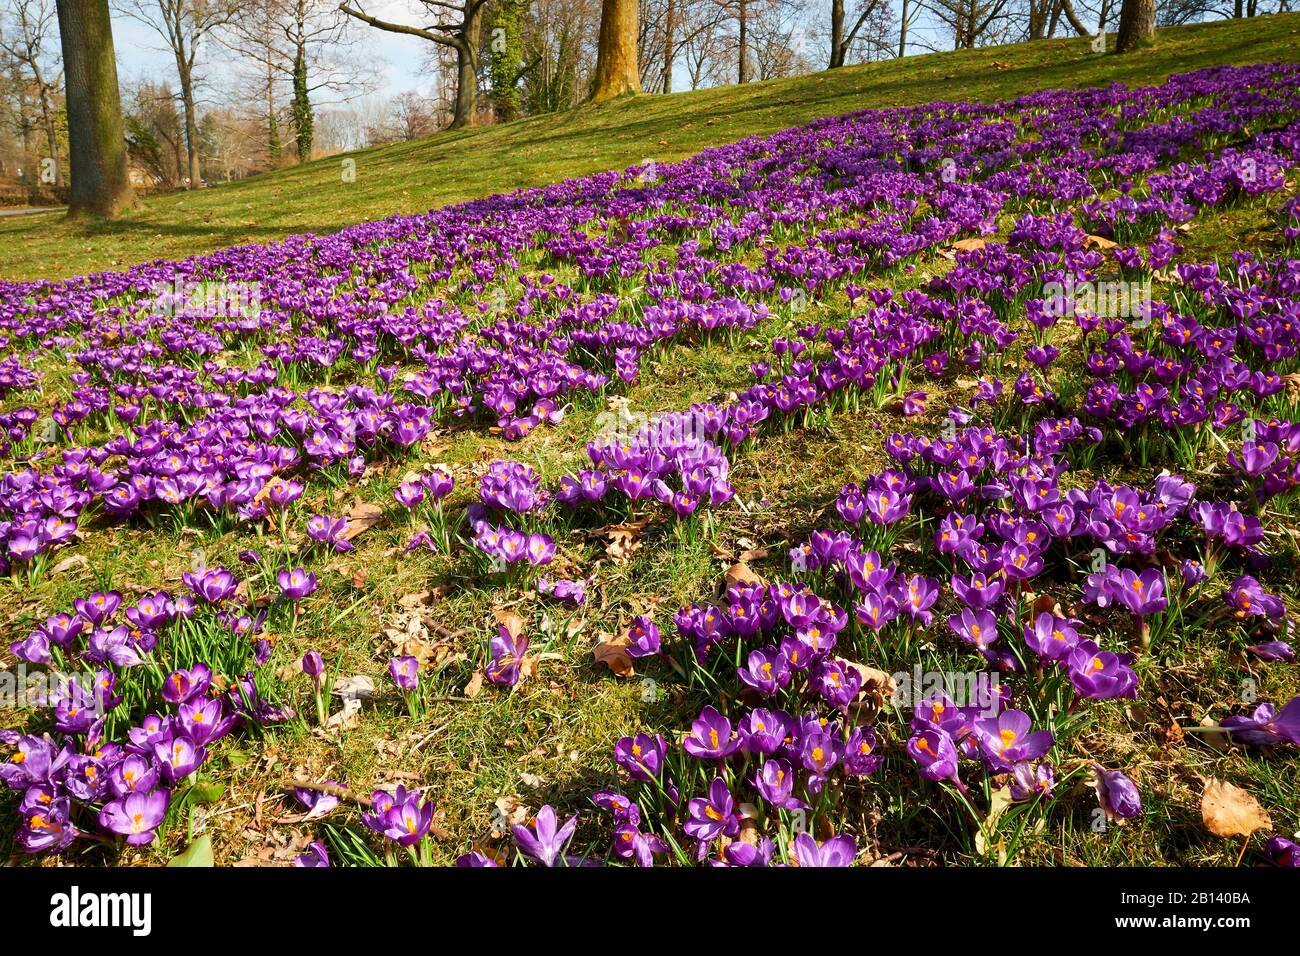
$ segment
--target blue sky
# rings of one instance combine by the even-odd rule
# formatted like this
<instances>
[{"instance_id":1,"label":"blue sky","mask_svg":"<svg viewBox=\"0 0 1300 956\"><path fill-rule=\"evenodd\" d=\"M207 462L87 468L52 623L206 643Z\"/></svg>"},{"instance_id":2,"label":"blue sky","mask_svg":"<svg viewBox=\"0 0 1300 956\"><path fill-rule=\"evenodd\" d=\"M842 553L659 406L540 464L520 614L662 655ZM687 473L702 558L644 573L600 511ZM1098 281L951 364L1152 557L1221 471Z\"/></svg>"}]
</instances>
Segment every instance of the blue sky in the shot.
<instances>
[{"instance_id":1,"label":"blue sky","mask_svg":"<svg viewBox=\"0 0 1300 956\"><path fill-rule=\"evenodd\" d=\"M356 54L381 70L380 94L390 96L408 89L427 89L430 84L428 77L422 74L422 65L428 43L418 38L385 33L367 28L360 31L361 39ZM161 36L136 19L114 11L112 20L120 78L123 83L143 78L175 82L176 73L172 53ZM209 101L222 91L225 76L219 65L228 55L210 40L200 56L201 66L195 70L217 88L205 91ZM364 6L368 13L410 23L417 22L409 4L399 0L371 1Z\"/></svg>"}]
</instances>

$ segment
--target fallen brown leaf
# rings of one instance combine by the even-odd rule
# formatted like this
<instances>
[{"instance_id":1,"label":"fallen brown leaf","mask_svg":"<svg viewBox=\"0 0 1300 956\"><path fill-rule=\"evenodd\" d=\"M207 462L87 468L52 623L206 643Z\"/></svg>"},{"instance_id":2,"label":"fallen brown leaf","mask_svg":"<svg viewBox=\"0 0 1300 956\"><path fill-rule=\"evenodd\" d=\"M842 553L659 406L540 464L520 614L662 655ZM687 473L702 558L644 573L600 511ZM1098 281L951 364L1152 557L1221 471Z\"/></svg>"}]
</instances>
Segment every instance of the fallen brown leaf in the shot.
<instances>
[{"instance_id":1,"label":"fallen brown leaf","mask_svg":"<svg viewBox=\"0 0 1300 956\"><path fill-rule=\"evenodd\" d=\"M348 517L347 527L340 537L344 540L350 541L382 520L383 509L376 504L357 501Z\"/></svg>"},{"instance_id":2,"label":"fallen brown leaf","mask_svg":"<svg viewBox=\"0 0 1300 956\"><path fill-rule=\"evenodd\" d=\"M510 795L498 798L493 805L491 828L494 836L504 836L509 835L513 826L525 824L530 816L529 807L516 796Z\"/></svg>"},{"instance_id":3,"label":"fallen brown leaf","mask_svg":"<svg viewBox=\"0 0 1300 956\"><path fill-rule=\"evenodd\" d=\"M1213 777L1206 784L1202 797L1201 808L1203 822L1210 832L1221 837L1240 835L1249 836L1259 829L1271 829L1272 820L1249 792Z\"/></svg>"},{"instance_id":4,"label":"fallen brown leaf","mask_svg":"<svg viewBox=\"0 0 1300 956\"><path fill-rule=\"evenodd\" d=\"M360 699L353 697L344 700L341 710L329 716L321 727L316 728L315 733L319 736L327 736L358 727L361 721L362 704Z\"/></svg>"},{"instance_id":5,"label":"fallen brown leaf","mask_svg":"<svg viewBox=\"0 0 1300 956\"><path fill-rule=\"evenodd\" d=\"M634 676L635 672L632 658L628 655L627 651L630 641L625 636L601 641L594 646L593 655L597 663L604 663L617 677L628 678Z\"/></svg>"},{"instance_id":6,"label":"fallen brown leaf","mask_svg":"<svg viewBox=\"0 0 1300 956\"><path fill-rule=\"evenodd\" d=\"M649 517L601 529L608 539L606 555L617 564L627 563L634 551L640 547L640 537L650 522Z\"/></svg>"},{"instance_id":7,"label":"fallen brown leaf","mask_svg":"<svg viewBox=\"0 0 1300 956\"><path fill-rule=\"evenodd\" d=\"M729 568L725 576L725 583L728 588L735 586L762 585L766 582L743 561L738 561Z\"/></svg>"},{"instance_id":8,"label":"fallen brown leaf","mask_svg":"<svg viewBox=\"0 0 1300 956\"><path fill-rule=\"evenodd\" d=\"M504 626L512 638L516 638L523 632L525 625L523 618L518 613L506 608L493 608L493 614L498 624Z\"/></svg>"},{"instance_id":9,"label":"fallen brown leaf","mask_svg":"<svg viewBox=\"0 0 1300 956\"><path fill-rule=\"evenodd\" d=\"M66 558L55 564L51 570L51 574L61 574L72 570L78 568L87 566L89 562L85 555L77 554Z\"/></svg>"}]
</instances>

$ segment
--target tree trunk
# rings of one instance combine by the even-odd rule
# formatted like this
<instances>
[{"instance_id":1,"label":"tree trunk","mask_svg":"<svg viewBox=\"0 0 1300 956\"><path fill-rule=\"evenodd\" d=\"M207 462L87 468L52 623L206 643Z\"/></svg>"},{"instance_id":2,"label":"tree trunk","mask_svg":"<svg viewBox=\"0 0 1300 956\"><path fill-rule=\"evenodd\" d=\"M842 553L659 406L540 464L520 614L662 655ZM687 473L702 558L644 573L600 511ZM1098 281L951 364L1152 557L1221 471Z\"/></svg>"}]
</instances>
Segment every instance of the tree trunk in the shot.
<instances>
[{"instance_id":1,"label":"tree trunk","mask_svg":"<svg viewBox=\"0 0 1300 956\"><path fill-rule=\"evenodd\" d=\"M475 124L477 109L477 51L479 43L482 9L481 5L474 9L473 13L454 45L457 57L457 87L453 118L448 130L454 130L471 127Z\"/></svg>"},{"instance_id":2,"label":"tree trunk","mask_svg":"<svg viewBox=\"0 0 1300 956\"><path fill-rule=\"evenodd\" d=\"M675 54L676 7L675 0L667 0L665 16L665 35L664 58L662 77L663 93L668 94L672 93L672 77Z\"/></svg>"},{"instance_id":3,"label":"tree trunk","mask_svg":"<svg viewBox=\"0 0 1300 956\"><path fill-rule=\"evenodd\" d=\"M55 186L60 188L64 183L64 179L62 165L59 158L58 145L58 140L48 97L42 93L41 102L42 121L46 138L48 153L54 162Z\"/></svg>"},{"instance_id":4,"label":"tree trunk","mask_svg":"<svg viewBox=\"0 0 1300 956\"><path fill-rule=\"evenodd\" d=\"M596 74L591 99L595 102L601 102L623 94L640 92L640 84L637 53L639 24L638 0L602 0L602 12L599 32Z\"/></svg>"},{"instance_id":5,"label":"tree trunk","mask_svg":"<svg viewBox=\"0 0 1300 956\"><path fill-rule=\"evenodd\" d=\"M843 66L845 57L844 44L844 0L832 0L831 11L831 17L830 60L828 68L833 69Z\"/></svg>"},{"instance_id":6,"label":"tree trunk","mask_svg":"<svg viewBox=\"0 0 1300 956\"><path fill-rule=\"evenodd\" d=\"M305 46L300 42L296 48L293 70L293 103L292 114L296 143L297 160L304 162L310 158L314 135L314 121L308 86L307 65Z\"/></svg>"},{"instance_id":7,"label":"tree trunk","mask_svg":"<svg viewBox=\"0 0 1300 956\"><path fill-rule=\"evenodd\" d=\"M1046 35L1047 27L1051 12L1040 0L1030 0L1028 7L1028 37L1031 41L1043 39Z\"/></svg>"},{"instance_id":8,"label":"tree trunk","mask_svg":"<svg viewBox=\"0 0 1300 956\"><path fill-rule=\"evenodd\" d=\"M71 163L71 188L68 218L91 216L111 218L135 203L130 184L108 0L58 0L57 9L64 65Z\"/></svg>"},{"instance_id":9,"label":"tree trunk","mask_svg":"<svg viewBox=\"0 0 1300 956\"><path fill-rule=\"evenodd\" d=\"M900 59L905 56L908 26L908 17L910 4L909 0L902 0L902 14L900 20L898 55Z\"/></svg>"},{"instance_id":10,"label":"tree trunk","mask_svg":"<svg viewBox=\"0 0 1300 956\"><path fill-rule=\"evenodd\" d=\"M187 151L187 177L189 181L187 188L194 189L199 188L202 175L199 151L197 114L194 96L192 71L187 68L181 72L180 81L184 115L185 134Z\"/></svg>"},{"instance_id":11,"label":"tree trunk","mask_svg":"<svg viewBox=\"0 0 1300 956\"><path fill-rule=\"evenodd\" d=\"M1131 52L1154 38L1155 8L1155 0L1123 0L1115 52L1122 54Z\"/></svg>"},{"instance_id":12,"label":"tree trunk","mask_svg":"<svg viewBox=\"0 0 1300 956\"><path fill-rule=\"evenodd\" d=\"M266 107L267 125L267 139L268 153L272 166L278 164L281 154L281 147L275 102L274 79L274 68L268 59L267 76L267 103Z\"/></svg>"},{"instance_id":13,"label":"tree trunk","mask_svg":"<svg viewBox=\"0 0 1300 956\"><path fill-rule=\"evenodd\" d=\"M448 129L454 130L473 126L477 105L477 72L475 67L473 53L467 44L462 43L456 47L457 63L457 88L453 119Z\"/></svg>"},{"instance_id":14,"label":"tree trunk","mask_svg":"<svg viewBox=\"0 0 1300 956\"><path fill-rule=\"evenodd\" d=\"M744 84L750 81L750 70L748 40L748 0L738 0L738 36L739 46L738 83Z\"/></svg>"},{"instance_id":15,"label":"tree trunk","mask_svg":"<svg viewBox=\"0 0 1300 956\"><path fill-rule=\"evenodd\" d=\"M45 79L35 56L31 56L30 64L37 87L42 126L46 139L48 154L54 161L55 185L61 187L64 183L63 167L59 160L58 141L53 115L51 90Z\"/></svg>"}]
</instances>

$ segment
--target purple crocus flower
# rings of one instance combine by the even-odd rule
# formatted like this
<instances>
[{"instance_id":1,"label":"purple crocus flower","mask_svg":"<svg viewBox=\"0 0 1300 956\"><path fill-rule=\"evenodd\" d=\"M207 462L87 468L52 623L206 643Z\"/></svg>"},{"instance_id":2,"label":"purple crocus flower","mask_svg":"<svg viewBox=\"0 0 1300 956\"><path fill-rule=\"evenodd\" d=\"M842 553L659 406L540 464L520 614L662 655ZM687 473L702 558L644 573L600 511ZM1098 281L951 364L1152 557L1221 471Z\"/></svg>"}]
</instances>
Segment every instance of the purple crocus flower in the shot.
<instances>
[{"instance_id":1,"label":"purple crocus flower","mask_svg":"<svg viewBox=\"0 0 1300 956\"><path fill-rule=\"evenodd\" d=\"M1261 660L1273 662L1294 662L1296 658L1295 650L1291 645L1282 641L1276 640L1248 646L1244 649Z\"/></svg>"},{"instance_id":2,"label":"purple crocus flower","mask_svg":"<svg viewBox=\"0 0 1300 956\"><path fill-rule=\"evenodd\" d=\"M1232 716L1221 720L1221 726L1231 732L1234 738L1246 743L1258 745L1274 745L1286 743L1300 746L1300 696L1293 698L1279 711L1270 703L1261 703L1251 716Z\"/></svg>"},{"instance_id":3,"label":"purple crocus flower","mask_svg":"<svg viewBox=\"0 0 1300 956\"><path fill-rule=\"evenodd\" d=\"M555 553L555 545L553 540L549 535L538 533L526 536L525 557L530 565L537 566L548 564L552 561Z\"/></svg>"},{"instance_id":4,"label":"purple crocus flower","mask_svg":"<svg viewBox=\"0 0 1300 956\"><path fill-rule=\"evenodd\" d=\"M645 782L659 779L662 773L667 747L665 738L658 734L652 736L645 733L639 733L635 736L620 738L615 745L614 754L616 763L627 771L633 779Z\"/></svg>"},{"instance_id":5,"label":"purple crocus flower","mask_svg":"<svg viewBox=\"0 0 1300 956\"><path fill-rule=\"evenodd\" d=\"M836 709L845 710L857 697L862 687L862 677L858 671L837 660L825 660L818 664L814 675L813 684L827 703Z\"/></svg>"},{"instance_id":6,"label":"purple crocus flower","mask_svg":"<svg viewBox=\"0 0 1300 956\"><path fill-rule=\"evenodd\" d=\"M1137 677L1129 665L1129 656L1101 651L1094 642L1081 640L1066 658L1069 678L1079 696L1094 699L1135 698L1137 691Z\"/></svg>"},{"instance_id":7,"label":"purple crocus flower","mask_svg":"<svg viewBox=\"0 0 1300 956\"><path fill-rule=\"evenodd\" d=\"M903 596L901 607L914 621L918 621L923 627L929 627L933 619L933 615L929 610L937 600L939 595L939 587L936 579L919 575L913 575L908 581Z\"/></svg>"},{"instance_id":8,"label":"purple crocus flower","mask_svg":"<svg viewBox=\"0 0 1300 956\"><path fill-rule=\"evenodd\" d=\"M160 741L154 744L152 750L156 764L169 783L176 783L190 776L206 759L206 749L198 746L188 736L180 735L168 741Z\"/></svg>"},{"instance_id":9,"label":"purple crocus flower","mask_svg":"<svg viewBox=\"0 0 1300 956\"><path fill-rule=\"evenodd\" d=\"M960 614L950 616L947 621L949 629L964 641L973 645L981 651L987 650L998 639L997 620L992 611L984 610L974 612L969 609L963 609Z\"/></svg>"},{"instance_id":10,"label":"purple crocus flower","mask_svg":"<svg viewBox=\"0 0 1300 956\"><path fill-rule=\"evenodd\" d=\"M641 832L634 824L624 823L615 828L613 835L612 851L621 858L634 858L638 866L644 868L653 867L653 855L667 853L670 849L665 842L655 835Z\"/></svg>"},{"instance_id":11,"label":"purple crocus flower","mask_svg":"<svg viewBox=\"0 0 1300 956\"><path fill-rule=\"evenodd\" d=\"M639 824L641 819L641 812L639 806L624 794L614 791L600 791L593 794L591 798L595 805L612 813L617 823L629 823L635 825Z\"/></svg>"},{"instance_id":12,"label":"purple crocus flower","mask_svg":"<svg viewBox=\"0 0 1300 956\"><path fill-rule=\"evenodd\" d=\"M399 785L393 793L377 789L372 796L371 812L361 814L363 823L369 828L402 846L410 846L425 838L432 824L433 808L432 800L421 803L421 792L417 790L408 791Z\"/></svg>"},{"instance_id":13,"label":"purple crocus flower","mask_svg":"<svg viewBox=\"0 0 1300 956\"><path fill-rule=\"evenodd\" d=\"M564 852L577 826L578 818L576 814L572 816L561 826L557 826L557 816L553 806L543 805L530 825L514 825L512 829L516 845L525 856L547 867L553 867L564 860Z\"/></svg>"},{"instance_id":14,"label":"purple crocus flower","mask_svg":"<svg viewBox=\"0 0 1300 956\"><path fill-rule=\"evenodd\" d=\"M789 665L784 656L776 648L768 647L759 650L751 651L747 659L747 666L739 669L737 673L742 682L764 696L773 696L782 688L788 685L791 678Z\"/></svg>"},{"instance_id":15,"label":"purple crocus flower","mask_svg":"<svg viewBox=\"0 0 1300 956\"><path fill-rule=\"evenodd\" d=\"M83 599L79 598L73 602L79 615L93 626L98 626L113 616L121 605L122 599L121 593L116 591L96 592Z\"/></svg>"},{"instance_id":16,"label":"purple crocus flower","mask_svg":"<svg viewBox=\"0 0 1300 956\"><path fill-rule=\"evenodd\" d=\"M1042 661L1058 661L1066 658L1078 643L1080 639L1074 622L1047 612L1038 614L1032 626L1026 625L1023 632L1025 643Z\"/></svg>"},{"instance_id":17,"label":"purple crocus flower","mask_svg":"<svg viewBox=\"0 0 1300 956\"><path fill-rule=\"evenodd\" d=\"M974 731L987 761L994 772L1008 772L1016 762L1036 760L1044 755L1053 744L1053 735L1048 731L1033 731L1031 718L1021 710L1007 710L996 717L977 720L974 726Z\"/></svg>"},{"instance_id":18,"label":"purple crocus flower","mask_svg":"<svg viewBox=\"0 0 1300 956\"><path fill-rule=\"evenodd\" d=\"M688 819L684 825L685 832L699 842L702 852L705 845L722 835L733 836L739 832L739 820L734 811L734 800L725 780L719 777L714 779L710 786L708 796L690 799L687 806Z\"/></svg>"},{"instance_id":19,"label":"purple crocus flower","mask_svg":"<svg viewBox=\"0 0 1300 956\"><path fill-rule=\"evenodd\" d=\"M927 394L923 391L911 391L905 397L902 406L903 415L907 417L912 417L924 414L927 400Z\"/></svg>"},{"instance_id":20,"label":"purple crocus flower","mask_svg":"<svg viewBox=\"0 0 1300 956\"><path fill-rule=\"evenodd\" d=\"M205 694L211 684L212 672L208 665L200 663L188 669L179 669L167 677L161 691L163 699L170 703L178 705Z\"/></svg>"},{"instance_id":21,"label":"purple crocus flower","mask_svg":"<svg viewBox=\"0 0 1300 956\"><path fill-rule=\"evenodd\" d=\"M98 818L100 826L113 833L124 836L128 844L135 846L147 845L154 840L157 827L164 821L170 798L169 790L158 790L151 792L132 791L125 796L107 803L100 812Z\"/></svg>"},{"instance_id":22,"label":"purple crocus flower","mask_svg":"<svg viewBox=\"0 0 1300 956\"><path fill-rule=\"evenodd\" d=\"M1093 783L1099 802L1108 821L1116 821L1135 818L1142 814L1140 794L1137 787L1126 775L1118 771L1108 771L1098 765L1093 766Z\"/></svg>"},{"instance_id":23,"label":"purple crocus flower","mask_svg":"<svg viewBox=\"0 0 1300 956\"><path fill-rule=\"evenodd\" d=\"M1235 579L1224 596L1225 602L1236 611L1238 617L1257 616L1279 621L1285 614L1285 609L1281 601L1275 596L1268 594L1254 577L1246 574Z\"/></svg>"},{"instance_id":24,"label":"purple crocus flower","mask_svg":"<svg viewBox=\"0 0 1300 956\"><path fill-rule=\"evenodd\" d=\"M457 857L454 865L458 867L467 867L471 868L480 867L487 867L496 868L500 865L492 858L478 851L474 851Z\"/></svg>"},{"instance_id":25,"label":"purple crocus flower","mask_svg":"<svg viewBox=\"0 0 1300 956\"><path fill-rule=\"evenodd\" d=\"M338 807L340 800L337 795L303 787L295 787L293 791L296 798L308 811L303 818L304 822L319 819L326 816ZM332 780L328 780L324 782L328 786L339 787L339 782Z\"/></svg>"},{"instance_id":26,"label":"purple crocus flower","mask_svg":"<svg viewBox=\"0 0 1300 956\"><path fill-rule=\"evenodd\" d=\"M1165 580L1163 572L1155 567L1138 573L1125 568L1107 581L1111 598L1126 607L1134 617L1142 618L1164 610L1168 604L1165 595Z\"/></svg>"},{"instance_id":27,"label":"purple crocus flower","mask_svg":"<svg viewBox=\"0 0 1300 956\"><path fill-rule=\"evenodd\" d=\"M282 594L291 601L298 601L310 595L316 591L318 582L314 573L307 572L302 568L296 568L291 571L281 570L276 577Z\"/></svg>"},{"instance_id":28,"label":"purple crocus flower","mask_svg":"<svg viewBox=\"0 0 1300 956\"><path fill-rule=\"evenodd\" d=\"M866 776L875 772L882 764L884 759L883 755L876 753L877 743L874 731L868 726L859 726L854 728L844 746L844 768L847 773L854 776Z\"/></svg>"},{"instance_id":29,"label":"purple crocus flower","mask_svg":"<svg viewBox=\"0 0 1300 956\"><path fill-rule=\"evenodd\" d=\"M630 657L636 659L654 656L660 653L661 641L659 629L649 617L642 615L634 618L627 634L629 641L626 651Z\"/></svg>"},{"instance_id":30,"label":"purple crocus flower","mask_svg":"<svg viewBox=\"0 0 1300 956\"><path fill-rule=\"evenodd\" d=\"M80 834L71 821L71 801L65 797L41 802L36 806L25 806L21 808L22 822L15 835L15 841L27 854L58 853L70 846Z\"/></svg>"},{"instance_id":31,"label":"purple crocus flower","mask_svg":"<svg viewBox=\"0 0 1300 956\"><path fill-rule=\"evenodd\" d=\"M404 693L411 693L418 689L420 668L419 661L414 657L408 656L404 657L391 659L389 663L389 673L396 686Z\"/></svg>"},{"instance_id":32,"label":"purple crocus flower","mask_svg":"<svg viewBox=\"0 0 1300 956\"><path fill-rule=\"evenodd\" d=\"M1009 783L1011 799L1016 802L1026 802L1040 795L1045 799L1050 798L1055 784L1054 770L1050 762L1045 761L1038 763L1031 761L1024 761L1014 765Z\"/></svg>"},{"instance_id":33,"label":"purple crocus flower","mask_svg":"<svg viewBox=\"0 0 1300 956\"><path fill-rule=\"evenodd\" d=\"M683 742L683 748L689 754L700 759L721 760L736 752L740 748L741 742L737 734L733 731L731 722L711 706L706 706L692 725L692 731Z\"/></svg>"},{"instance_id":34,"label":"purple crocus flower","mask_svg":"<svg viewBox=\"0 0 1300 956\"><path fill-rule=\"evenodd\" d=\"M497 633L491 640L489 646L490 659L485 671L488 680L494 683L512 687L517 684L530 642L528 637L522 634L513 636L505 625L500 625Z\"/></svg>"},{"instance_id":35,"label":"purple crocus flower","mask_svg":"<svg viewBox=\"0 0 1300 956\"><path fill-rule=\"evenodd\" d=\"M792 844L792 860L800 867L850 867L857 855L856 841L850 834L843 834L831 837L819 845L811 833L803 832L796 836Z\"/></svg>"},{"instance_id":36,"label":"purple crocus flower","mask_svg":"<svg viewBox=\"0 0 1300 956\"><path fill-rule=\"evenodd\" d=\"M926 779L937 781L949 780L961 791L965 789L958 776L958 754L952 738L945 731L935 728L930 728L917 733L908 741L907 750L918 765L918 772Z\"/></svg>"},{"instance_id":37,"label":"purple crocus flower","mask_svg":"<svg viewBox=\"0 0 1300 956\"><path fill-rule=\"evenodd\" d=\"M1291 840L1276 835L1268 841L1265 852L1270 861L1275 865L1281 867L1291 867L1300 868L1300 846Z\"/></svg>"},{"instance_id":38,"label":"purple crocus flower","mask_svg":"<svg viewBox=\"0 0 1300 956\"><path fill-rule=\"evenodd\" d=\"M295 867L310 868L329 868L331 864L328 852L324 845L318 842L313 842L308 845L307 852L296 857L294 863Z\"/></svg>"},{"instance_id":39,"label":"purple crocus flower","mask_svg":"<svg viewBox=\"0 0 1300 956\"><path fill-rule=\"evenodd\" d=\"M302 662L302 669L311 679L319 691L322 676L325 671L325 665L322 657L316 650L305 652Z\"/></svg>"},{"instance_id":40,"label":"purple crocus flower","mask_svg":"<svg viewBox=\"0 0 1300 956\"><path fill-rule=\"evenodd\" d=\"M809 805L794 796L794 788L796 781L795 773L789 761L781 758L766 760L754 777L754 784L761 797L774 807L789 810L807 810Z\"/></svg>"},{"instance_id":41,"label":"purple crocus flower","mask_svg":"<svg viewBox=\"0 0 1300 956\"><path fill-rule=\"evenodd\" d=\"M194 572L186 572L182 574L182 579L198 598L209 604L219 604L234 595L239 583L233 573L224 568L212 568Z\"/></svg>"}]
</instances>

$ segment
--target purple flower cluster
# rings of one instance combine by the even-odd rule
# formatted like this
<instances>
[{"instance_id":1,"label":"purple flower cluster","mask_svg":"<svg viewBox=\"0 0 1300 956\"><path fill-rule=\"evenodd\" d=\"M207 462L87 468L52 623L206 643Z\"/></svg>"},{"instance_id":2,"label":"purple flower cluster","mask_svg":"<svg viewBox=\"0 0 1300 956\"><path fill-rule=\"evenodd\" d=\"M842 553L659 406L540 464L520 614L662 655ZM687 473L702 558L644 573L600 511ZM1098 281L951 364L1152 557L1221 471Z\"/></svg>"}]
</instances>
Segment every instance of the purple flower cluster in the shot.
<instances>
[{"instance_id":1,"label":"purple flower cluster","mask_svg":"<svg viewBox=\"0 0 1300 956\"><path fill-rule=\"evenodd\" d=\"M165 592L145 596L126 608L120 592L96 592L74 601L75 613L58 613L9 650L25 661L47 666L52 674L62 674L44 702L53 717L52 732L40 736L0 731L0 743L14 749L0 764L0 782L22 793L17 843L29 853L62 852L78 838L107 833L123 837L130 846L152 843L165 818L172 792L204 766L213 745L243 725L279 723L293 714L263 698L252 670L218 689L214 667L203 661L178 664L196 648L222 643L228 650L212 657L230 669L248 663L252 636L262 625L231 600L239 583L228 570L217 568L182 575L191 594L174 598ZM136 713L141 695L157 712ZM93 683L79 679L72 671L95 674ZM133 689L131 703L125 699L128 683Z\"/></svg>"}]
</instances>

